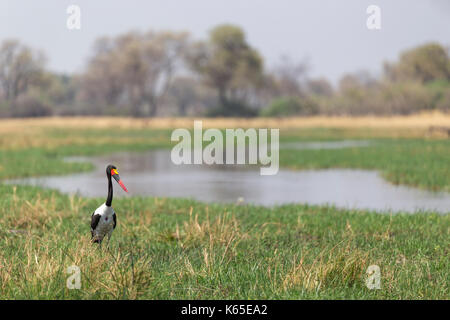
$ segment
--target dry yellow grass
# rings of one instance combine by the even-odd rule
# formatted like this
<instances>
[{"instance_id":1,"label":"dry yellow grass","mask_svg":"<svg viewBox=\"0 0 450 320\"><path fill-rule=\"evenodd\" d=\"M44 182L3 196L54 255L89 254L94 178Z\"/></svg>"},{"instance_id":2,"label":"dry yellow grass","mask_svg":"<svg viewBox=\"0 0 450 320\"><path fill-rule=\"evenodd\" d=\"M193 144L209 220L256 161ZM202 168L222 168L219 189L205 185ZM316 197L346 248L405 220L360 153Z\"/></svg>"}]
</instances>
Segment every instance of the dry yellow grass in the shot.
<instances>
[{"instance_id":1,"label":"dry yellow grass","mask_svg":"<svg viewBox=\"0 0 450 320\"><path fill-rule=\"evenodd\" d=\"M113 128L132 129L146 128L151 129L192 128L194 120L202 120L204 128L233 128L237 127L246 128L250 127L261 128L279 128L283 129L298 128L392 128L410 128L425 129L433 126L440 127L450 127L450 114L436 112L403 116L379 117L372 116L352 117L331 117L323 116L278 118L254 118L250 119L240 118L143 118L139 119L133 118L107 117L59 117L28 119L6 119L0 120L0 134L4 133L19 132L24 133L32 129L47 128L95 128L100 129Z\"/></svg>"},{"instance_id":2,"label":"dry yellow grass","mask_svg":"<svg viewBox=\"0 0 450 320\"><path fill-rule=\"evenodd\" d=\"M97 136L63 135L49 135L48 130L54 129L83 131L88 129L103 130L121 129L125 130L140 129L149 130L154 129L193 128L193 120L203 120L203 128L278 128L283 130L298 129L335 128L346 132L351 136L370 133L370 137L411 137L448 138L450 134L450 114L436 113L425 113L408 116L380 117L326 117L322 116L289 118L255 118L251 119L237 118L147 118L140 119L132 118L98 117L61 117L22 119L0 119L0 149L9 150L38 147L55 148L64 145L77 145L88 144L93 145L113 143L124 144L146 142L146 137L110 137L106 135L102 137ZM151 140L156 143L160 138L162 143L167 142L167 137L163 136L159 137L154 136Z\"/></svg>"},{"instance_id":3,"label":"dry yellow grass","mask_svg":"<svg viewBox=\"0 0 450 320\"><path fill-rule=\"evenodd\" d=\"M312 264L306 264L302 256L299 262L293 266L291 271L287 273L283 281L283 288L288 289L297 287L301 287L308 290L318 290L324 287L344 285L352 285L357 282L362 280L365 271L368 265L368 253L358 249L347 247L340 248L335 247L330 250L322 251L320 255L314 260Z\"/></svg>"},{"instance_id":4,"label":"dry yellow grass","mask_svg":"<svg viewBox=\"0 0 450 320\"><path fill-rule=\"evenodd\" d=\"M193 215L193 209L191 206L190 211L189 220L184 222L182 230L177 226L176 230L173 237L179 241L181 247L186 247L190 245L206 242L209 243L210 247L217 245L226 247L225 253L230 249L233 251L240 240L244 239L245 235L241 233L239 227L239 223L235 217L226 213L218 217L215 221L211 222L208 215L204 221L199 222L198 215Z\"/></svg>"}]
</instances>

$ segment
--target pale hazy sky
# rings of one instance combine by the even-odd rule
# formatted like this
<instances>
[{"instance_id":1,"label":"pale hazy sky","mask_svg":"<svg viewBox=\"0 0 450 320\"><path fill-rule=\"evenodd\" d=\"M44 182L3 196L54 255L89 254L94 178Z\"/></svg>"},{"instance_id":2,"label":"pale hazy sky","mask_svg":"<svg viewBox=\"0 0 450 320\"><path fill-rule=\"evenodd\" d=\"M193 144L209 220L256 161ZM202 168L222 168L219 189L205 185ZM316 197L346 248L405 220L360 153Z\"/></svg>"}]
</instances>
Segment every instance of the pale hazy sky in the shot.
<instances>
[{"instance_id":1,"label":"pale hazy sky","mask_svg":"<svg viewBox=\"0 0 450 320\"><path fill-rule=\"evenodd\" d=\"M298 0L136 0L119 1L109 0L41 0L37 1L11 0L0 0L0 42L7 38L17 38L27 44L45 51L49 59L48 66L53 70L63 72L81 71L91 51L93 41L101 35L115 35L131 30L188 30L196 38L205 38L212 27L222 23L234 23L244 28L251 44L258 49L265 58L268 67L273 66L283 54L297 60L302 60L307 57L311 66L310 76L325 76L334 82L345 73L365 69L377 74L381 71L383 61L396 59L402 50L431 41L437 41L450 47L450 0L312 0L308 1ZM382 27L381 31L369 31L366 27L366 9L371 3L381 7ZM81 6L81 31L70 31L66 28L67 8L71 3Z\"/></svg>"}]
</instances>

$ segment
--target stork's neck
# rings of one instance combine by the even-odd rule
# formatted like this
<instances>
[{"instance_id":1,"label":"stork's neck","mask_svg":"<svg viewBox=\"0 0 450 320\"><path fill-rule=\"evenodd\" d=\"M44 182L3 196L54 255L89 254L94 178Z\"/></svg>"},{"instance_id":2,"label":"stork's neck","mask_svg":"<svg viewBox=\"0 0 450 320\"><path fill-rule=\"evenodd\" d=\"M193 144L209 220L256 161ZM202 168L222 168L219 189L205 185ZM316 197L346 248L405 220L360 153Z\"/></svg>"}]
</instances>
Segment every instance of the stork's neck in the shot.
<instances>
[{"instance_id":1,"label":"stork's neck","mask_svg":"<svg viewBox=\"0 0 450 320\"><path fill-rule=\"evenodd\" d=\"M111 175L109 174L107 175L108 181L108 196L105 204L106 204L107 207L111 207L112 202L113 198L113 188L111 179Z\"/></svg>"}]
</instances>

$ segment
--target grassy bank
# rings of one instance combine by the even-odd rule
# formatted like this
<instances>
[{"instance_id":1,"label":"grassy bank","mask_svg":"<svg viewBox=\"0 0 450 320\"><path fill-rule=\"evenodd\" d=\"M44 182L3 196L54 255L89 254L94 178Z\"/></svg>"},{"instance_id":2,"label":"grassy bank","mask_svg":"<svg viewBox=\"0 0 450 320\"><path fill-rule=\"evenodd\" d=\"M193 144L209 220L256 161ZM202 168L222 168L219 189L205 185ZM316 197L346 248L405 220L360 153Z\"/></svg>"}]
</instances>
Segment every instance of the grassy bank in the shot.
<instances>
[{"instance_id":1,"label":"grassy bank","mask_svg":"<svg viewBox=\"0 0 450 320\"><path fill-rule=\"evenodd\" d=\"M384 215L366 211L339 210L335 208L294 205L272 208L249 206L206 204L180 199L140 198L117 199L114 203L119 221L109 250L99 250L88 242L90 215L105 199L90 199L66 196L54 191L24 186L0 185L0 298L64 298L221 299L300 299L304 298L321 299L448 299L450 216L431 213ZM383 121L367 120L366 126L353 125L351 120L333 126L303 127L303 120L298 120L297 125L279 123L281 142L356 139L371 140L367 147L326 150L280 150L281 165L298 169L340 167L379 170L388 181L434 190L450 191L450 141L440 136L430 137L427 125L448 124L446 118L437 120L432 117L421 122L415 118L398 125L385 126ZM91 170L89 163L67 163L61 160L66 156L100 154L123 150L135 151L170 147L171 126L182 123L172 120L159 127L149 120L111 119L46 119L2 121L0 128L0 179ZM381 270L381 290L369 290L364 282L368 265L378 265ZM67 267L72 265L81 267L82 290L66 289ZM253 124L244 120L234 120L234 127L247 127ZM193 126L191 121L180 127Z\"/></svg>"},{"instance_id":2,"label":"grassy bank","mask_svg":"<svg viewBox=\"0 0 450 320\"><path fill-rule=\"evenodd\" d=\"M110 250L100 250L89 243L89 215L103 199L85 199L64 196L55 192L26 187L15 190L4 186L0 190L3 196L0 201L0 234L2 246L0 253L0 285L2 298L40 299L45 298L67 298L114 299L118 298L177 299L339 299L343 298L372 299L448 299L449 272L448 247L449 217L435 214L397 215L390 216L367 212L340 210L329 207L313 207L293 205L270 209L261 207L228 205L207 205L187 200L148 198L121 199L115 202L119 223L111 242ZM365 274L369 265L378 265L381 270L381 290L369 290L365 285ZM66 289L67 267L77 265L81 271L82 288L77 290Z\"/></svg>"}]
</instances>

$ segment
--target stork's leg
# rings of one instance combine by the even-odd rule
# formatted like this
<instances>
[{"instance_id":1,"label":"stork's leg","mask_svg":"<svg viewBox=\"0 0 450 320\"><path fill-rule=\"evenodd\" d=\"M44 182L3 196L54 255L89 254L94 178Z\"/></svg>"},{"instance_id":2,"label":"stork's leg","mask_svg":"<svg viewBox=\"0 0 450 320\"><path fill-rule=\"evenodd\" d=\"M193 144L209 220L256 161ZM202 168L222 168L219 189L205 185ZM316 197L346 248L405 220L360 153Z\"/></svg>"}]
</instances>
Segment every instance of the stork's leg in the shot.
<instances>
[{"instance_id":1,"label":"stork's leg","mask_svg":"<svg viewBox=\"0 0 450 320\"><path fill-rule=\"evenodd\" d=\"M100 250L102 241L97 235L93 235L91 241L91 243L96 244L97 242L98 246L98 247Z\"/></svg>"}]
</instances>

